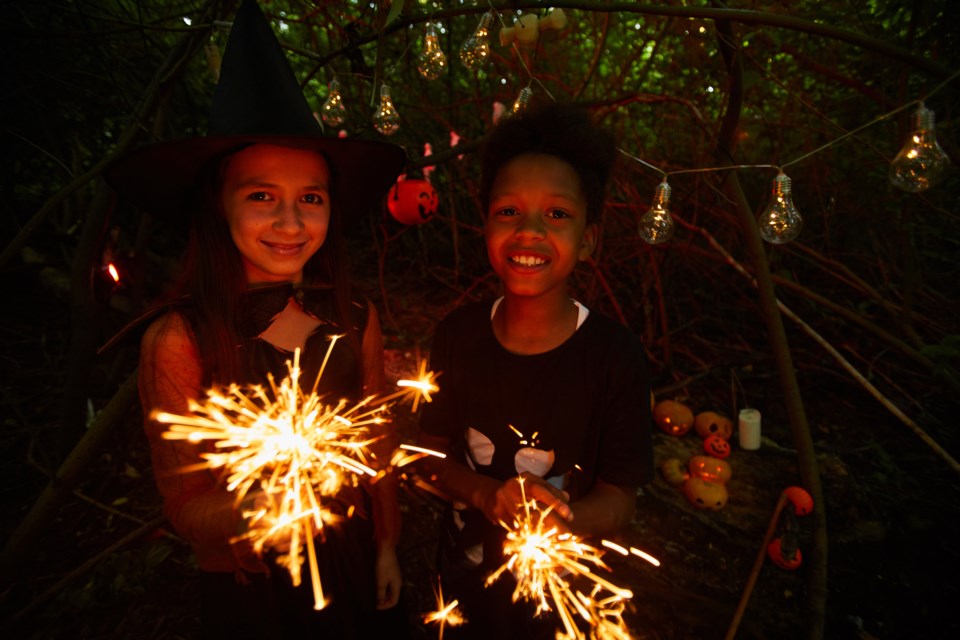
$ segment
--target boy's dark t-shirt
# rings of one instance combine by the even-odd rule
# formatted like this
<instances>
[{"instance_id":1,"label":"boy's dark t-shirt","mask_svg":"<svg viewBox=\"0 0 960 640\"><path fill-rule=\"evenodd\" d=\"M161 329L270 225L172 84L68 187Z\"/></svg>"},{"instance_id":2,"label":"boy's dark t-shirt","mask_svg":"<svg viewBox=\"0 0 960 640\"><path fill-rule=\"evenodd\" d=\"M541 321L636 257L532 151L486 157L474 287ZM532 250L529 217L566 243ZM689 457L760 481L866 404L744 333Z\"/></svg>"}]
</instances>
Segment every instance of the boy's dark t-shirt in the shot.
<instances>
[{"instance_id":1,"label":"boy's dark t-shirt","mask_svg":"<svg viewBox=\"0 0 960 640\"><path fill-rule=\"evenodd\" d=\"M650 481L654 472L650 431L650 385L647 361L641 342L628 329L599 313L591 312L567 342L544 354L516 355L502 348L493 331L491 321L492 301L462 306L448 315L437 327L431 350L431 370L440 374L433 402L424 406L419 428L427 434L450 438L453 457L481 473L504 481L526 470L569 492L572 501L582 497L599 478L610 484L638 487ZM492 529L498 529L477 512L459 511L452 532L461 551L473 547L476 562L476 545L489 538Z\"/></svg>"}]
</instances>

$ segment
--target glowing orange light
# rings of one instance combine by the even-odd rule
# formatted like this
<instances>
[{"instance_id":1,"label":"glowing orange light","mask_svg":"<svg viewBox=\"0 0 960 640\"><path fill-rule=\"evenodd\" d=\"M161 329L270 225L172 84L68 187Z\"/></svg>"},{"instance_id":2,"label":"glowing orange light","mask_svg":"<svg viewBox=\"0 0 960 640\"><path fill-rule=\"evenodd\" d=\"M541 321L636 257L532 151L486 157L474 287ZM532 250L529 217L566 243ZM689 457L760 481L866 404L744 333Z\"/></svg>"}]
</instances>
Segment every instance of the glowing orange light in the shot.
<instances>
[{"instance_id":1,"label":"glowing orange light","mask_svg":"<svg viewBox=\"0 0 960 640\"><path fill-rule=\"evenodd\" d=\"M510 571L517 581L512 597L514 602L521 599L536 603L536 615L549 611L555 611L564 627L562 632L558 630L557 637L584 640L589 636L577 626L576 617L582 618L592 629L592 637L625 639L630 637L622 617L626 601L632 598L632 592L616 585L594 572L595 568L610 570L601 558L600 551L573 534L559 532L555 527L550 527L547 518L553 507L541 510L536 501L526 499L523 478L519 478L524 509L512 524L500 523L507 531L504 551L508 560L488 577L486 584L490 585L506 571ZM582 578L593 586L587 594L572 587L568 576Z\"/></svg>"},{"instance_id":2,"label":"glowing orange light","mask_svg":"<svg viewBox=\"0 0 960 640\"><path fill-rule=\"evenodd\" d=\"M120 275L118 270L112 262L107 265L107 270L110 276L114 281L118 283L120 279Z\"/></svg>"}]
</instances>

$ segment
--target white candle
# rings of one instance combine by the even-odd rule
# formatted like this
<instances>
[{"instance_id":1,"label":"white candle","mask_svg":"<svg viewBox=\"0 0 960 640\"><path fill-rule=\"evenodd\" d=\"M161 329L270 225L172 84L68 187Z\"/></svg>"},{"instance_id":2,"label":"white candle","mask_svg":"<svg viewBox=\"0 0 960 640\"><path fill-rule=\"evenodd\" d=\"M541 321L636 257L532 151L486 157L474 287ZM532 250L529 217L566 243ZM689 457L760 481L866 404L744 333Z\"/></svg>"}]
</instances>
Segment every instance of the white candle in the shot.
<instances>
[{"instance_id":1,"label":"white candle","mask_svg":"<svg viewBox=\"0 0 960 640\"><path fill-rule=\"evenodd\" d=\"M750 408L746 408L739 411L738 430L740 448L747 450L756 450L760 448L761 440L761 414L758 410Z\"/></svg>"}]
</instances>

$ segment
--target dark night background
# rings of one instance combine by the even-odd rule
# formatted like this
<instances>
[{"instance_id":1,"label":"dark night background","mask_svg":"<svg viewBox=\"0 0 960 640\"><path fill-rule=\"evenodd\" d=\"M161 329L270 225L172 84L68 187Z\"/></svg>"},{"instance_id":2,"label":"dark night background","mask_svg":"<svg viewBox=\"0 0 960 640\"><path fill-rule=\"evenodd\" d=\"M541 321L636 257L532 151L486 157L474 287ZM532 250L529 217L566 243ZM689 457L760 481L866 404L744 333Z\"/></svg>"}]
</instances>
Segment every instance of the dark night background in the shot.
<instances>
[{"instance_id":1,"label":"dark night background","mask_svg":"<svg viewBox=\"0 0 960 640\"><path fill-rule=\"evenodd\" d=\"M383 208L354 218L349 228L356 286L377 303L386 334L388 373L410 375L438 320L458 304L494 294L498 284L487 272L477 200L477 145L490 128L494 102L510 104L528 82L537 96L583 102L615 133L624 155L611 185L602 243L572 283L578 300L627 324L647 345L657 397L731 415L747 404L763 411L763 447L754 453L733 447L729 505L717 512L697 510L659 475L638 497L638 516L622 540L659 557L662 567L610 557L614 579L635 591L628 619L637 638L708 640L725 636L781 490L817 479L824 495L815 515L796 519L804 565L791 573L764 562L736 637L744 639L827 638L929 639L957 637L959 455L958 196L958 5L948 0L903 3L884 0L757 2L493 2L509 25L514 11L541 13L562 6L569 20L563 30L542 32L538 48L519 53L494 41L491 59L477 71L463 67L455 53L489 3L261 0L313 107L319 111L335 73L348 109L347 133L373 139L371 98L382 80L390 83L402 126L392 140L407 148L413 175L427 170L438 194L438 213L422 226L403 226ZM178 268L183 230L118 203L100 178L103 163L129 146L202 133L214 81L204 45L222 46L237 3L224 0L54 0L0 3L0 36L6 80L0 94L3 229L0 416L0 539L4 543L0 597L5 638L196 638L194 567L186 546L163 523L135 395L129 382L138 358L135 337L97 355L97 349L159 296ZM402 493L407 608L417 637L437 637L418 617L433 608L433 549L441 503L410 487ZM888 166L911 130L911 114L920 98L936 113L938 141L953 162L942 183L917 195L898 191L887 180ZM775 168L785 164L805 226L796 241L755 252L750 218L764 210ZM670 173L678 229L670 243L648 246L636 232L661 176L643 162ZM435 82L420 77L415 65L427 19L439 24L450 70ZM678 438L655 431L656 461L694 456L702 444L693 432ZM416 416L399 414L396 425L404 439L416 438ZM793 315L776 312L761 292L766 283ZM105 276L107 260L120 266L119 286ZM817 594L817 566L825 571L826 594ZM787 398L794 378L803 411ZM826 557L815 552L819 531L825 532ZM745 199L732 197L735 179Z\"/></svg>"}]
</instances>

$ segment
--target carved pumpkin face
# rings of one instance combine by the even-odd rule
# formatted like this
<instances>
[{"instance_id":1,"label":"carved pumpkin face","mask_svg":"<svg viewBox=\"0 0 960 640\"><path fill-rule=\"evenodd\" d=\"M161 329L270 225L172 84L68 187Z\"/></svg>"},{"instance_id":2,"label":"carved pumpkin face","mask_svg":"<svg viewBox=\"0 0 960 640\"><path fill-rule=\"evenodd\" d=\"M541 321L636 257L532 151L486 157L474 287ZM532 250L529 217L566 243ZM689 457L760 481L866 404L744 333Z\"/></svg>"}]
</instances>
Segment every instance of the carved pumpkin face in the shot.
<instances>
[{"instance_id":1,"label":"carved pumpkin face","mask_svg":"<svg viewBox=\"0 0 960 640\"><path fill-rule=\"evenodd\" d=\"M653 412L653 418L659 428L667 434L679 436L684 434L689 431L693 424L693 414L691 410L679 401L671 400L663 400L655 405Z\"/></svg>"},{"instance_id":2,"label":"carved pumpkin face","mask_svg":"<svg viewBox=\"0 0 960 640\"><path fill-rule=\"evenodd\" d=\"M731 448L729 442L718 435L712 435L704 440L703 446L704 450L708 455L721 459L726 459L731 454Z\"/></svg>"},{"instance_id":3,"label":"carved pumpkin face","mask_svg":"<svg viewBox=\"0 0 960 640\"><path fill-rule=\"evenodd\" d=\"M712 482L724 484L729 480L732 475L732 468L725 460L703 455L699 455L691 458L688 464L689 471L692 475L703 479Z\"/></svg>"},{"instance_id":4,"label":"carved pumpkin face","mask_svg":"<svg viewBox=\"0 0 960 640\"><path fill-rule=\"evenodd\" d=\"M728 493L724 484L711 482L699 477L692 476L685 481L682 488L685 495L690 502L695 506L702 509L713 510L720 510L726 505L728 498Z\"/></svg>"},{"instance_id":5,"label":"carved pumpkin face","mask_svg":"<svg viewBox=\"0 0 960 640\"><path fill-rule=\"evenodd\" d=\"M701 438L705 439L712 435L718 435L725 440L729 440L733 432L733 424L731 420L713 411L706 411L696 415L694 422L694 429Z\"/></svg>"},{"instance_id":6,"label":"carved pumpkin face","mask_svg":"<svg viewBox=\"0 0 960 640\"><path fill-rule=\"evenodd\" d=\"M401 223L409 225L417 225L428 221L437 213L438 199L436 191L429 181L422 179L406 179L398 181L388 193L387 202L388 209L393 217Z\"/></svg>"}]
</instances>

